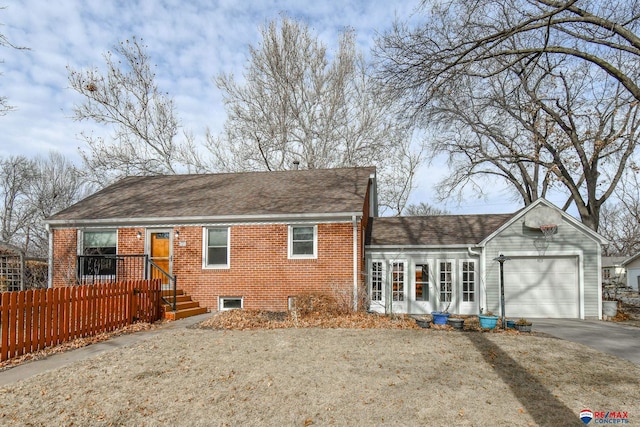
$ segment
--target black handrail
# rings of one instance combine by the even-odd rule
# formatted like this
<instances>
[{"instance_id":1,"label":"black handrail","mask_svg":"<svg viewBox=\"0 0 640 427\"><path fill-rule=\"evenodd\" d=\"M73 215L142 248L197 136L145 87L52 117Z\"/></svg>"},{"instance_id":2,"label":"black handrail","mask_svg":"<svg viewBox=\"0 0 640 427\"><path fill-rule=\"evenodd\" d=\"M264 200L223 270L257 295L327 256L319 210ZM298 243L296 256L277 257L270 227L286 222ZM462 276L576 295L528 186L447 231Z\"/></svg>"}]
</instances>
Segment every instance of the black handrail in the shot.
<instances>
[{"instance_id":1,"label":"black handrail","mask_svg":"<svg viewBox=\"0 0 640 427\"><path fill-rule=\"evenodd\" d=\"M163 301L172 306L172 311L176 312L177 288L177 277L168 273L150 259L148 255L142 254L129 254L125 255L119 254L117 255L77 255L77 261L76 280L78 284L89 284L114 282L124 280L151 279L162 279L163 284L167 281L173 291L173 301L171 304L162 294L161 288L161 297Z\"/></svg>"},{"instance_id":2,"label":"black handrail","mask_svg":"<svg viewBox=\"0 0 640 427\"><path fill-rule=\"evenodd\" d=\"M173 299L172 304L167 300L162 293L162 285L161 288L161 299L172 306L172 311L176 311L177 303L176 305L177 295L177 277L174 275L172 275L165 271L151 260L147 258L147 264L150 269L149 273L149 278L158 278L157 275L158 273L161 277L160 278L164 278L168 279L170 285L173 292ZM164 281L161 282L164 283Z\"/></svg>"},{"instance_id":3,"label":"black handrail","mask_svg":"<svg viewBox=\"0 0 640 427\"><path fill-rule=\"evenodd\" d=\"M116 254L102 254L100 255L78 255L77 260L76 279L78 284L89 284L114 282L123 280L148 279L148 256L143 254L120 255Z\"/></svg>"}]
</instances>

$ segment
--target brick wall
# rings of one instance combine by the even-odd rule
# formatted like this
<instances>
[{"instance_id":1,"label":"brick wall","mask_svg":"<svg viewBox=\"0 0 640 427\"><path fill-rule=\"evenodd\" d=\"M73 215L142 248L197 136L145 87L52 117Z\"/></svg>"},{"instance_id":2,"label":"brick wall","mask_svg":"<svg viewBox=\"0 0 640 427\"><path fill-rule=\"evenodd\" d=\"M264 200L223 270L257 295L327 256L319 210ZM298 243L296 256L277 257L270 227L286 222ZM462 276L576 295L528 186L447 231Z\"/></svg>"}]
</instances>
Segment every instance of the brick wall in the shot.
<instances>
[{"instance_id":1,"label":"brick wall","mask_svg":"<svg viewBox=\"0 0 640 427\"><path fill-rule=\"evenodd\" d=\"M172 237L179 230L179 237L173 237L173 273L178 279L178 287L184 290L204 306L218 310L218 297L243 297L244 308L282 311L287 309L288 297L310 292L334 292L343 300L351 300L353 293L353 223L318 224L318 259L288 259L288 224L237 225L230 227L230 267L223 269L203 269L203 226L182 226L173 228ZM77 229L54 229L54 286L65 286L73 283L76 271ZM118 232L118 254L143 254L145 249L145 233L143 228L120 228ZM358 268L363 269L363 224L358 222ZM358 275L363 287L361 270ZM138 231L142 237L137 239Z\"/></svg>"},{"instance_id":2,"label":"brick wall","mask_svg":"<svg viewBox=\"0 0 640 427\"><path fill-rule=\"evenodd\" d=\"M66 286L75 284L77 263L76 257L77 253L77 233L76 229L51 229L53 241L53 251L54 255L53 264L53 275L52 282L54 287Z\"/></svg>"},{"instance_id":3,"label":"brick wall","mask_svg":"<svg viewBox=\"0 0 640 427\"><path fill-rule=\"evenodd\" d=\"M243 297L244 308L286 311L289 296L311 292L336 292L340 298L351 298L353 291L353 238L352 223L318 224L318 259L288 259L288 226L284 224L252 225L239 225L230 227L230 267L223 269L203 269L202 227L179 227L180 237L174 240L174 253L173 272L178 278L178 287L192 295L195 300L212 309L218 309L218 297Z\"/></svg>"}]
</instances>

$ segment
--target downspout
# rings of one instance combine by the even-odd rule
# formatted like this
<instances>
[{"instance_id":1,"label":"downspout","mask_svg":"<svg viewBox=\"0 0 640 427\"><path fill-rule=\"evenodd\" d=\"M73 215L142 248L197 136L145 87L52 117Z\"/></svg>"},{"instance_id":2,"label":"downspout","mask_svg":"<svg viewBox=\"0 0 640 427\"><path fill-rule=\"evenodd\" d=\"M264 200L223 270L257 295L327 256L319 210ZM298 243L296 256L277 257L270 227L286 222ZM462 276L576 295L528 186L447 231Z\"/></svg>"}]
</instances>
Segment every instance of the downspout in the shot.
<instances>
[{"instance_id":1,"label":"downspout","mask_svg":"<svg viewBox=\"0 0 640 427\"><path fill-rule=\"evenodd\" d=\"M357 218L354 214L352 217L353 229L353 310L357 312L358 306L358 229Z\"/></svg>"},{"instance_id":2,"label":"downspout","mask_svg":"<svg viewBox=\"0 0 640 427\"><path fill-rule=\"evenodd\" d=\"M53 285L53 234L48 223L44 225L48 235L48 280L47 287L52 289Z\"/></svg>"},{"instance_id":3,"label":"downspout","mask_svg":"<svg viewBox=\"0 0 640 427\"><path fill-rule=\"evenodd\" d=\"M478 257L480 262L480 268L481 272L480 277L480 292L478 304L478 309L486 308L486 294L485 271L485 259L483 255L483 251L479 252L473 251L471 247L467 248L469 255Z\"/></svg>"}]
</instances>

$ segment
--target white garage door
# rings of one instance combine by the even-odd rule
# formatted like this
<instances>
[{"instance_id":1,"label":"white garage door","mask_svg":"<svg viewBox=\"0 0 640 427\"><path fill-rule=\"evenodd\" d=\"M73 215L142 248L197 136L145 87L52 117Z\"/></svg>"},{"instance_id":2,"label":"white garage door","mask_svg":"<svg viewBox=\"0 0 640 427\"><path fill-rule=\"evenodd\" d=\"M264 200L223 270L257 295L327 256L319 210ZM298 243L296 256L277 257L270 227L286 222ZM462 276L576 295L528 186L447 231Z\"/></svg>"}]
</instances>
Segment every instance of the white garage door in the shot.
<instances>
[{"instance_id":1,"label":"white garage door","mask_svg":"<svg viewBox=\"0 0 640 427\"><path fill-rule=\"evenodd\" d=\"M512 259L504 264L505 302L505 311L508 318L530 317L579 318L579 291L577 267L577 257L512 257Z\"/></svg>"}]
</instances>

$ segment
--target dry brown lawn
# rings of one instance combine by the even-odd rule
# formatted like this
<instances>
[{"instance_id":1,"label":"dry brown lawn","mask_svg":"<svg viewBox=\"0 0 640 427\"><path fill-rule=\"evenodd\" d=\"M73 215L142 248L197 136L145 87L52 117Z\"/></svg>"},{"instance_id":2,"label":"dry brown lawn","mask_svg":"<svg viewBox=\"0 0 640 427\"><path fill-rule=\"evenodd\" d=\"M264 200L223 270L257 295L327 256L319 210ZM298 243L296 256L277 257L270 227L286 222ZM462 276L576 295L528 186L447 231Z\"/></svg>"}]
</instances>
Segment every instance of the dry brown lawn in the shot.
<instances>
[{"instance_id":1,"label":"dry brown lawn","mask_svg":"<svg viewBox=\"0 0 640 427\"><path fill-rule=\"evenodd\" d=\"M581 426L578 414L583 409L628 412L631 426L640 422L640 366L580 345L536 334L417 329L412 320L366 315L340 316L335 325L320 316L292 317L238 311L213 316L198 327L164 331L133 346L118 349L21 381L0 390L0 425L102 426L154 426L158 425L219 426L401 425L526 426Z\"/></svg>"}]
</instances>

